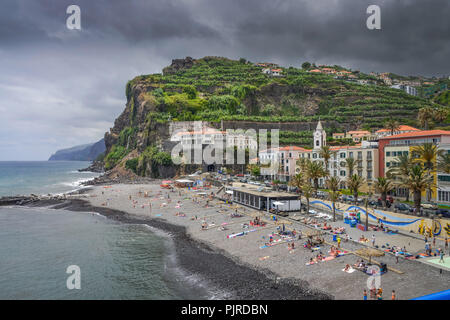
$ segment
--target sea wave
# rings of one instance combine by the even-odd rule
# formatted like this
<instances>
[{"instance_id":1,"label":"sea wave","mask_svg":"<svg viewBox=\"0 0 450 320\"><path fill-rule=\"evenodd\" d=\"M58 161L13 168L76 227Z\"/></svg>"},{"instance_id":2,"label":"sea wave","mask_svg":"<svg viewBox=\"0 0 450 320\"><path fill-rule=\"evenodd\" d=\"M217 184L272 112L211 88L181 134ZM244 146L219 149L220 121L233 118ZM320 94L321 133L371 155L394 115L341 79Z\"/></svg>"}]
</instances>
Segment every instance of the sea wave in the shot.
<instances>
[{"instance_id":1,"label":"sea wave","mask_svg":"<svg viewBox=\"0 0 450 320\"><path fill-rule=\"evenodd\" d=\"M186 270L179 265L176 253L175 242L172 234L146 224L143 224L144 228L148 229L150 231L160 237L165 239L166 248L168 249L168 253L166 259L165 267L170 273L175 275L179 279L189 286L199 288L206 293L209 300L222 300L231 297L231 293L221 289L216 288L200 275L187 272Z\"/></svg>"}]
</instances>

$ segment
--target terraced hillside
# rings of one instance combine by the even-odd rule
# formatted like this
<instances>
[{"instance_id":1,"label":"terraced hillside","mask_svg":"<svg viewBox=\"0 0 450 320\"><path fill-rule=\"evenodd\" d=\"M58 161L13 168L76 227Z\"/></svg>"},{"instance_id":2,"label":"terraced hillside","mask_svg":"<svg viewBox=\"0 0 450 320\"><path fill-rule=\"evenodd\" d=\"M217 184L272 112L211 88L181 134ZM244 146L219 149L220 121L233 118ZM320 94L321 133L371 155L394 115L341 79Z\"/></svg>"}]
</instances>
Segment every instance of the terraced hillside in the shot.
<instances>
[{"instance_id":1,"label":"terraced hillside","mask_svg":"<svg viewBox=\"0 0 450 320\"><path fill-rule=\"evenodd\" d=\"M197 60L190 58L173 60L172 64L164 69L162 74L141 75L128 82L126 86L127 105L124 111L116 120L111 132L105 135L107 150L106 160L110 168L132 150L136 149L139 153L156 144L161 145L162 136L167 128L162 128L170 121L190 121L197 120L208 121L219 126L221 121L281 124L292 124L296 129L281 129L280 143L309 147L312 143L311 127L320 117L329 133L352 129L374 129L382 128L385 121L394 117L402 123L417 126L416 117L419 109L428 106L438 106L434 102L409 95L402 91L379 85L361 85L351 81L339 80L324 74L315 74L299 68L271 66L281 70L282 76L278 77L264 74L262 67L241 59L237 61L219 57L205 57ZM352 72L362 79L369 76L358 72Z\"/></svg>"}]
</instances>

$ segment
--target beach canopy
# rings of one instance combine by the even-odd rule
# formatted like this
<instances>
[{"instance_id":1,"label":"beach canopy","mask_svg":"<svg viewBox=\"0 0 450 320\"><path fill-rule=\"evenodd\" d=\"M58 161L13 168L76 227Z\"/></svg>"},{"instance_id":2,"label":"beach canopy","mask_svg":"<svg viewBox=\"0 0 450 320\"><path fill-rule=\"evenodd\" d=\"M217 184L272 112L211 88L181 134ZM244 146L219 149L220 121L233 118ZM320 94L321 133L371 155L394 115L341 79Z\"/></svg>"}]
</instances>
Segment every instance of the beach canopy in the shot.
<instances>
[{"instance_id":1,"label":"beach canopy","mask_svg":"<svg viewBox=\"0 0 450 320\"><path fill-rule=\"evenodd\" d=\"M174 182L170 180L165 180L161 182L163 183L161 184L169 184Z\"/></svg>"},{"instance_id":2,"label":"beach canopy","mask_svg":"<svg viewBox=\"0 0 450 320\"><path fill-rule=\"evenodd\" d=\"M229 194L233 194L233 191L231 190L226 190L228 191L224 191Z\"/></svg>"},{"instance_id":3,"label":"beach canopy","mask_svg":"<svg viewBox=\"0 0 450 320\"><path fill-rule=\"evenodd\" d=\"M272 203L277 206L280 205L284 205L285 203L284 202L276 201Z\"/></svg>"},{"instance_id":4,"label":"beach canopy","mask_svg":"<svg viewBox=\"0 0 450 320\"><path fill-rule=\"evenodd\" d=\"M192 180L184 179L178 179L180 180L176 180L176 182L183 183L193 183L193 181Z\"/></svg>"},{"instance_id":5,"label":"beach canopy","mask_svg":"<svg viewBox=\"0 0 450 320\"><path fill-rule=\"evenodd\" d=\"M365 257L369 257L369 262L371 262L371 257L380 257L385 255L386 254L382 251L372 248L363 248L355 251L357 254Z\"/></svg>"}]
</instances>

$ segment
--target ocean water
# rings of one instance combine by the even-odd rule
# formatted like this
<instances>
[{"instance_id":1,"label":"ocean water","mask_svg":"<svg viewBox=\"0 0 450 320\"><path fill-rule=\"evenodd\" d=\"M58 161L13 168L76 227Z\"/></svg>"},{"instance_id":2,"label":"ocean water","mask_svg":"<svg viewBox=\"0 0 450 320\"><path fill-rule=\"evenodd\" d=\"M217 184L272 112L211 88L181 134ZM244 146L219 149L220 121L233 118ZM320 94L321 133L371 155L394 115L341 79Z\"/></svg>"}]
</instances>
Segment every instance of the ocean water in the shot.
<instances>
[{"instance_id":1,"label":"ocean water","mask_svg":"<svg viewBox=\"0 0 450 320\"><path fill-rule=\"evenodd\" d=\"M178 266L174 241L170 235L145 225L119 223L92 212L75 212L46 208L12 207L0 207L0 299L203 299L220 298L220 292L212 290L199 276L189 274ZM0 162L0 195L61 193L78 188L79 180L92 178L95 174L77 173L77 169L86 167L89 163L77 162ZM81 289L67 289L67 278L72 275L65 272L71 264L79 267Z\"/></svg>"},{"instance_id":2,"label":"ocean water","mask_svg":"<svg viewBox=\"0 0 450 320\"><path fill-rule=\"evenodd\" d=\"M71 191L81 187L81 182L86 181L98 176L98 173L88 172L77 172L78 169L89 167L90 162L82 161L0 161L0 197L2 196L38 194L53 194Z\"/></svg>"},{"instance_id":3,"label":"ocean water","mask_svg":"<svg viewBox=\"0 0 450 320\"><path fill-rule=\"evenodd\" d=\"M0 299L204 299L211 298L211 292L178 268L170 236L165 235L144 225L132 225L115 222L93 213L85 213L37 208L0 207ZM71 264L80 267L80 289L67 289L67 279L71 274L65 273Z\"/></svg>"}]
</instances>

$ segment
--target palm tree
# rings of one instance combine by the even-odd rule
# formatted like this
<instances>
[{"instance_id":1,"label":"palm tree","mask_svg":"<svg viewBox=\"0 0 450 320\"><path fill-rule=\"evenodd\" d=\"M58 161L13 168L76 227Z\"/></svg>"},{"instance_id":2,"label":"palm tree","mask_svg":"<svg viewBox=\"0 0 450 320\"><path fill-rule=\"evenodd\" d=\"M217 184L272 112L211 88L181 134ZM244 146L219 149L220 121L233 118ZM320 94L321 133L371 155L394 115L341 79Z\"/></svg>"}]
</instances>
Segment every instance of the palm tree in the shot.
<instances>
[{"instance_id":1,"label":"palm tree","mask_svg":"<svg viewBox=\"0 0 450 320\"><path fill-rule=\"evenodd\" d=\"M310 181L306 180L303 185L302 188L302 192L306 199L307 203L307 212L309 213L310 206L309 201L309 200L312 196L314 192L314 189Z\"/></svg>"},{"instance_id":2,"label":"palm tree","mask_svg":"<svg viewBox=\"0 0 450 320\"><path fill-rule=\"evenodd\" d=\"M298 188L299 194L299 199L301 203L302 188L304 183L304 177L302 172L300 172L293 176L289 182L289 185L293 186Z\"/></svg>"},{"instance_id":3,"label":"palm tree","mask_svg":"<svg viewBox=\"0 0 450 320\"><path fill-rule=\"evenodd\" d=\"M450 153L445 153L441 152L438 158L437 163L437 171L442 172L448 174L450 174Z\"/></svg>"},{"instance_id":4,"label":"palm tree","mask_svg":"<svg viewBox=\"0 0 450 320\"><path fill-rule=\"evenodd\" d=\"M308 161L310 160L307 161L306 173L308 178L314 181L314 188L316 193L319 187L319 178L324 177L327 175L321 163L319 162Z\"/></svg>"},{"instance_id":5,"label":"palm tree","mask_svg":"<svg viewBox=\"0 0 450 320\"><path fill-rule=\"evenodd\" d=\"M325 166L325 170L328 171L328 169L329 161L332 156L335 152L331 150L329 146L322 146L321 150L320 151L320 157L324 159Z\"/></svg>"},{"instance_id":6,"label":"palm tree","mask_svg":"<svg viewBox=\"0 0 450 320\"><path fill-rule=\"evenodd\" d=\"M433 118L434 112L433 108L429 107L424 107L420 109L419 108L418 116L418 120L422 128L423 126L424 130L428 130L431 122L432 122Z\"/></svg>"},{"instance_id":7,"label":"palm tree","mask_svg":"<svg viewBox=\"0 0 450 320\"><path fill-rule=\"evenodd\" d=\"M428 172L430 174L434 173L436 168L434 163L438 155L443 150L439 151L437 146L431 143L424 143L424 144L412 148L412 151L416 153L420 157L415 161L423 166ZM427 200L430 201L432 192L431 188L427 190Z\"/></svg>"},{"instance_id":8,"label":"palm tree","mask_svg":"<svg viewBox=\"0 0 450 320\"><path fill-rule=\"evenodd\" d=\"M353 174L347 181L348 187L353 194L354 198L355 204L356 205L358 197L358 192L359 190L363 185L365 181L365 180L363 177L356 174Z\"/></svg>"},{"instance_id":9,"label":"palm tree","mask_svg":"<svg viewBox=\"0 0 450 320\"><path fill-rule=\"evenodd\" d=\"M345 159L346 165L349 171L349 176L351 177L353 174L355 168L357 164L357 160L356 160L353 158L350 157Z\"/></svg>"},{"instance_id":10,"label":"palm tree","mask_svg":"<svg viewBox=\"0 0 450 320\"><path fill-rule=\"evenodd\" d=\"M423 191L430 189L433 185L433 176L429 173L430 172L418 164L415 164L410 170L407 176L403 177L403 184L409 188L413 193L414 204L416 209L416 213L420 211L421 203L421 195Z\"/></svg>"},{"instance_id":11,"label":"palm tree","mask_svg":"<svg viewBox=\"0 0 450 320\"><path fill-rule=\"evenodd\" d=\"M440 123L447 119L449 112L449 110L448 109L440 108L435 108L433 114L433 118L436 122Z\"/></svg>"},{"instance_id":12,"label":"palm tree","mask_svg":"<svg viewBox=\"0 0 450 320\"><path fill-rule=\"evenodd\" d=\"M394 187L392 182L389 178L383 177L378 177L374 184L375 190L375 191L380 193L384 208L385 206L386 208L386 203L387 193L393 189Z\"/></svg>"},{"instance_id":13,"label":"palm tree","mask_svg":"<svg viewBox=\"0 0 450 320\"><path fill-rule=\"evenodd\" d=\"M392 136L393 134L394 136L394 132L398 130L400 126L399 122L397 120L390 118L392 119L388 119L385 123L385 128L389 130L390 130Z\"/></svg>"},{"instance_id":14,"label":"palm tree","mask_svg":"<svg viewBox=\"0 0 450 320\"><path fill-rule=\"evenodd\" d=\"M328 178L326 183L327 187L330 191L329 196L330 194L330 199L332 203L333 215L333 220L335 223L336 219L336 216L335 203L338 199L340 194L339 190L340 182L341 182L339 178L335 176Z\"/></svg>"},{"instance_id":15,"label":"palm tree","mask_svg":"<svg viewBox=\"0 0 450 320\"><path fill-rule=\"evenodd\" d=\"M393 178L394 182L399 180L396 178L404 177L408 175L412 166L414 165L414 161L411 155L406 154L402 154L395 159L391 167L386 174L387 176L388 177ZM406 201L409 201L410 190L400 183L397 183L399 187L407 188Z\"/></svg>"},{"instance_id":16,"label":"palm tree","mask_svg":"<svg viewBox=\"0 0 450 320\"><path fill-rule=\"evenodd\" d=\"M438 153L439 153L438 148L435 144L429 143L425 143L423 144L418 146L412 147L412 151L416 153L419 157L416 161L422 163L425 169L432 171L435 169L434 162Z\"/></svg>"},{"instance_id":17,"label":"palm tree","mask_svg":"<svg viewBox=\"0 0 450 320\"><path fill-rule=\"evenodd\" d=\"M447 119L449 111L447 109L441 108L435 108L428 106L423 108L419 109L418 118L418 120L421 126L426 130L428 130L433 121L435 121L439 123L442 122Z\"/></svg>"}]
</instances>

